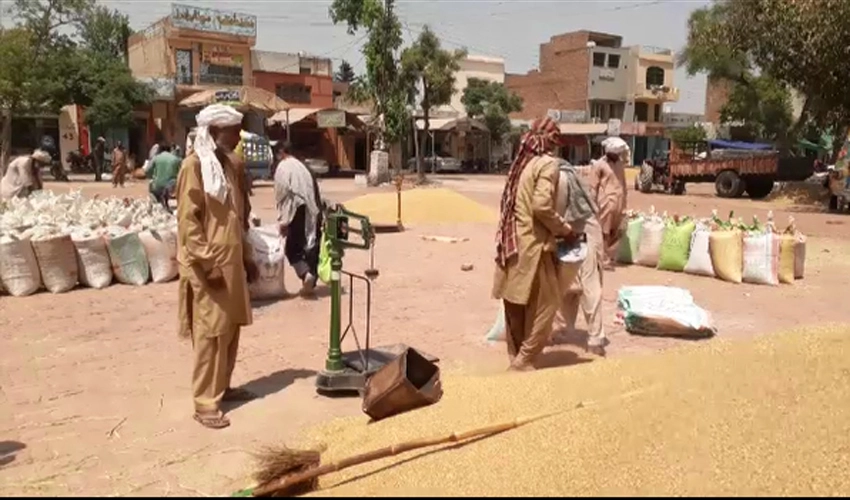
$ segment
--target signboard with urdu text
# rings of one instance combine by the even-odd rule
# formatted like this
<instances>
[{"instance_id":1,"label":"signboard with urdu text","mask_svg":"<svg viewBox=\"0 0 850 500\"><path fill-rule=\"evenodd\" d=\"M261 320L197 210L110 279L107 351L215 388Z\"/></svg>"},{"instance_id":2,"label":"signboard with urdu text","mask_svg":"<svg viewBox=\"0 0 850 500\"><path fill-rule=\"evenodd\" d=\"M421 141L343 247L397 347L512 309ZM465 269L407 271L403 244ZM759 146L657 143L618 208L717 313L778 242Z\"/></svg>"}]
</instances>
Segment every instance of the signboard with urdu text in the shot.
<instances>
[{"instance_id":1,"label":"signboard with urdu text","mask_svg":"<svg viewBox=\"0 0 850 500\"><path fill-rule=\"evenodd\" d=\"M256 37L257 27L257 20L256 16L241 13L221 11L214 9L177 4L172 4L170 19L172 25L178 28L183 28L209 32L241 36Z\"/></svg>"},{"instance_id":2,"label":"signboard with urdu text","mask_svg":"<svg viewBox=\"0 0 850 500\"><path fill-rule=\"evenodd\" d=\"M346 125L346 115L344 110L330 109L332 110L322 110L317 112L317 126L320 128L344 128Z\"/></svg>"}]
</instances>

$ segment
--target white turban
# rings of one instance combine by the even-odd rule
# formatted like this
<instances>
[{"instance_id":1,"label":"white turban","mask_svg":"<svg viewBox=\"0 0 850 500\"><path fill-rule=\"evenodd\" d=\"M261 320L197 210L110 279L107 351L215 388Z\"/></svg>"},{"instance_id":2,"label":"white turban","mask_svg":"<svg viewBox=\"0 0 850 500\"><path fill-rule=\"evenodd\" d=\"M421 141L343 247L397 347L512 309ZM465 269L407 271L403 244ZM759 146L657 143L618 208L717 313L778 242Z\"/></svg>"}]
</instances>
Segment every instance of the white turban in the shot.
<instances>
[{"instance_id":1,"label":"white turban","mask_svg":"<svg viewBox=\"0 0 850 500\"><path fill-rule=\"evenodd\" d=\"M619 137L614 136L606 139L602 142L602 145L606 154L610 153L614 154L621 155L628 149L628 144L624 140Z\"/></svg>"},{"instance_id":2,"label":"white turban","mask_svg":"<svg viewBox=\"0 0 850 500\"><path fill-rule=\"evenodd\" d=\"M223 203L228 194L229 187L220 162L215 154L216 145L209 131L209 127L227 127L241 125L243 115L232 107L220 104L213 104L205 108L196 116L197 128L196 137L193 144L193 150L198 154L201 164L201 173L205 193Z\"/></svg>"},{"instance_id":3,"label":"white turban","mask_svg":"<svg viewBox=\"0 0 850 500\"><path fill-rule=\"evenodd\" d=\"M45 151L40 149L36 149L30 156L33 160L46 164L50 163L52 160L50 154Z\"/></svg>"}]
</instances>

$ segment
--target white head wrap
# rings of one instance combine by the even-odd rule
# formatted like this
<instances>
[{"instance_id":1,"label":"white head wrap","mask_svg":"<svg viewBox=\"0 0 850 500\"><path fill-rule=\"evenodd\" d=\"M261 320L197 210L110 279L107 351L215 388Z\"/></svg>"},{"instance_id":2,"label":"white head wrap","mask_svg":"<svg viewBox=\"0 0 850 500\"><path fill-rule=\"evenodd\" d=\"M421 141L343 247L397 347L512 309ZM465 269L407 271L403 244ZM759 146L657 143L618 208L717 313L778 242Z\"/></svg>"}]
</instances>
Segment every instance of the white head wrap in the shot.
<instances>
[{"instance_id":1,"label":"white head wrap","mask_svg":"<svg viewBox=\"0 0 850 500\"><path fill-rule=\"evenodd\" d=\"M622 139L619 137L613 136L606 139L602 142L602 145L606 154L609 153L620 155L628 149L628 144Z\"/></svg>"},{"instance_id":2,"label":"white head wrap","mask_svg":"<svg viewBox=\"0 0 850 500\"><path fill-rule=\"evenodd\" d=\"M45 151L40 149L36 149L30 156L33 160L40 162L44 164L50 163L52 158L51 158L50 154Z\"/></svg>"},{"instance_id":3,"label":"white head wrap","mask_svg":"<svg viewBox=\"0 0 850 500\"><path fill-rule=\"evenodd\" d=\"M222 203L227 198L229 187L222 166L215 154L216 145L209 131L209 127L227 127L241 124L243 115L232 107L220 104L213 104L203 109L196 117L197 127L196 137L192 146L194 151L198 154L201 164L201 174L205 192Z\"/></svg>"}]
</instances>

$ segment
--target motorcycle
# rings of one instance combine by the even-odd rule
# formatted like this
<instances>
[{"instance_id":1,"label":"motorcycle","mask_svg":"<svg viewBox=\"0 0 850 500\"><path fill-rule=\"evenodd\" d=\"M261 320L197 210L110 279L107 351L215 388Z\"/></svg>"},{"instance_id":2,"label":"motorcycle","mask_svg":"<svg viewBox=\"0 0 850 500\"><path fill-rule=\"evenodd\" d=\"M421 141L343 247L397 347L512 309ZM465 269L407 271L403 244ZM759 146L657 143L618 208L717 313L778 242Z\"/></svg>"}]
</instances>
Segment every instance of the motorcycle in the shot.
<instances>
[{"instance_id":1,"label":"motorcycle","mask_svg":"<svg viewBox=\"0 0 850 500\"><path fill-rule=\"evenodd\" d=\"M94 173L94 167L93 160L91 155L83 155L78 151L70 151L66 156L66 161L70 166L71 173Z\"/></svg>"},{"instance_id":2,"label":"motorcycle","mask_svg":"<svg viewBox=\"0 0 850 500\"><path fill-rule=\"evenodd\" d=\"M651 193L655 187L661 188L666 193L670 193L676 195L683 195L686 191L684 181L675 179L670 176L669 158L657 158L644 161L641 167L638 175L635 179L635 189L643 193Z\"/></svg>"}]
</instances>

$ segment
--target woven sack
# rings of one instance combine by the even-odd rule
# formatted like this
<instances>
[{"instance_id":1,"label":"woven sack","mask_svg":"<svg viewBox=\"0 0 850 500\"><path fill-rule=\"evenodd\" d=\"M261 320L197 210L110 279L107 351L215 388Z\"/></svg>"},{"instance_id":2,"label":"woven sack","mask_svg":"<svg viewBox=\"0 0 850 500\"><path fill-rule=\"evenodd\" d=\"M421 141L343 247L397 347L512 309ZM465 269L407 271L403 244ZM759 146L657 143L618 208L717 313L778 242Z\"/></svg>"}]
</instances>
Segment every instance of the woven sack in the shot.
<instances>
[{"instance_id":1,"label":"woven sack","mask_svg":"<svg viewBox=\"0 0 850 500\"><path fill-rule=\"evenodd\" d=\"M684 273L714 277L715 273L711 259L711 255L709 250L710 230L706 225L698 224L692 235L691 240L691 244L688 261L684 269Z\"/></svg>"},{"instance_id":2,"label":"woven sack","mask_svg":"<svg viewBox=\"0 0 850 500\"><path fill-rule=\"evenodd\" d=\"M645 219L642 225L640 240L638 247L638 252L635 261L636 264L650 267L656 267L659 261L665 228L665 222L660 218L652 217Z\"/></svg>"},{"instance_id":3,"label":"woven sack","mask_svg":"<svg viewBox=\"0 0 850 500\"><path fill-rule=\"evenodd\" d=\"M795 279L795 265L796 257L795 253L796 239L793 235L787 234L777 235L779 242L779 251L778 278L780 283L793 284Z\"/></svg>"},{"instance_id":4,"label":"woven sack","mask_svg":"<svg viewBox=\"0 0 850 500\"><path fill-rule=\"evenodd\" d=\"M252 258L259 272L258 279L249 285L249 294L252 299L269 299L285 297L287 293L284 280L285 276L285 264L284 241L277 232L275 228L267 227L251 227L248 232L247 238L253 250Z\"/></svg>"},{"instance_id":5,"label":"woven sack","mask_svg":"<svg viewBox=\"0 0 850 500\"><path fill-rule=\"evenodd\" d=\"M30 239L8 239L0 242L0 281L5 289L10 295L18 297L27 296L32 294L39 290L42 284L38 263Z\"/></svg>"},{"instance_id":6,"label":"woven sack","mask_svg":"<svg viewBox=\"0 0 850 500\"><path fill-rule=\"evenodd\" d=\"M46 289L52 293L64 293L74 288L78 282L78 267L75 247L70 235L63 235L41 240L33 240L32 244L37 260L43 283Z\"/></svg>"},{"instance_id":7,"label":"woven sack","mask_svg":"<svg viewBox=\"0 0 850 500\"><path fill-rule=\"evenodd\" d=\"M617 261L624 264L631 264L635 263L635 258L637 257L641 238L642 227L644 220L641 216L625 222L625 230L622 238L619 244L617 254Z\"/></svg>"},{"instance_id":8,"label":"woven sack","mask_svg":"<svg viewBox=\"0 0 850 500\"><path fill-rule=\"evenodd\" d=\"M743 280L743 246L742 233L737 230L731 230L727 231L716 231L711 233L709 239L709 249L713 268L717 277L722 280L733 283L741 283Z\"/></svg>"},{"instance_id":9,"label":"woven sack","mask_svg":"<svg viewBox=\"0 0 850 500\"><path fill-rule=\"evenodd\" d=\"M112 282L113 276L111 262L106 243L103 237L99 235L82 235L78 236L72 235L72 240L76 250L77 262L79 270L79 280L82 285L97 289L102 289L109 286Z\"/></svg>"},{"instance_id":10,"label":"woven sack","mask_svg":"<svg viewBox=\"0 0 850 500\"><path fill-rule=\"evenodd\" d=\"M806 249L806 237L798 232L795 236L795 248L794 252L795 256L794 274L796 279L803 279L805 271Z\"/></svg>"},{"instance_id":11,"label":"woven sack","mask_svg":"<svg viewBox=\"0 0 850 500\"><path fill-rule=\"evenodd\" d=\"M742 277L744 282L774 286L779 284L778 274L780 245L779 239L771 232L760 233L755 231L744 234L743 243L743 273Z\"/></svg>"},{"instance_id":12,"label":"woven sack","mask_svg":"<svg viewBox=\"0 0 850 500\"><path fill-rule=\"evenodd\" d=\"M695 221L689 220L679 223L672 220L668 222L663 235L657 268L660 270L666 270L678 272L684 271L688 261L692 237L696 227Z\"/></svg>"},{"instance_id":13,"label":"woven sack","mask_svg":"<svg viewBox=\"0 0 850 500\"><path fill-rule=\"evenodd\" d=\"M144 248L150 268L151 279L155 283L162 283L170 281L176 278L179 272L177 260L177 236L175 231L171 229L163 230L149 230L139 233L139 238Z\"/></svg>"},{"instance_id":14,"label":"woven sack","mask_svg":"<svg viewBox=\"0 0 850 500\"><path fill-rule=\"evenodd\" d=\"M113 237L108 240L107 245L114 275L118 282L131 285L145 285L150 277L150 270L144 247L137 233L129 232L121 236Z\"/></svg>"}]
</instances>

